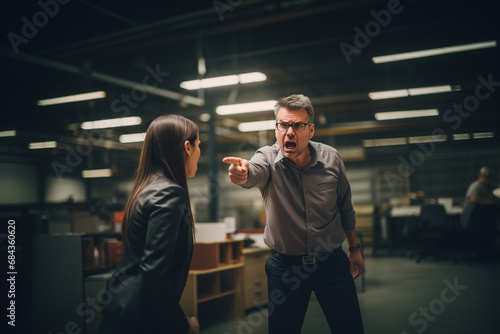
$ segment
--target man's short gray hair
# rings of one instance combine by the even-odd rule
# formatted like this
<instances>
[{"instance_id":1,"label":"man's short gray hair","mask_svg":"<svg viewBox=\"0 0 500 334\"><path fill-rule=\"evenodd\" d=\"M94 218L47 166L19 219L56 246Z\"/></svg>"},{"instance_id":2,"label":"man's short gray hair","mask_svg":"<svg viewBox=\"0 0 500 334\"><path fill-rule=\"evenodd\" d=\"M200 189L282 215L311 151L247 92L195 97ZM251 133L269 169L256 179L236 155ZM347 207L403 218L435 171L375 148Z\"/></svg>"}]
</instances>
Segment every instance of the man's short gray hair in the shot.
<instances>
[{"instance_id":1,"label":"man's short gray hair","mask_svg":"<svg viewBox=\"0 0 500 334\"><path fill-rule=\"evenodd\" d=\"M490 168L486 166L482 166L484 167L481 167L479 174L482 175L488 174L489 176L491 173Z\"/></svg>"},{"instance_id":2,"label":"man's short gray hair","mask_svg":"<svg viewBox=\"0 0 500 334\"><path fill-rule=\"evenodd\" d=\"M307 96L300 94L294 94L287 97L281 97L276 104L274 109L275 119L277 119L278 113L281 107L291 110L300 110L304 109L307 113L309 122L314 122L314 110L312 104L310 100Z\"/></svg>"}]
</instances>

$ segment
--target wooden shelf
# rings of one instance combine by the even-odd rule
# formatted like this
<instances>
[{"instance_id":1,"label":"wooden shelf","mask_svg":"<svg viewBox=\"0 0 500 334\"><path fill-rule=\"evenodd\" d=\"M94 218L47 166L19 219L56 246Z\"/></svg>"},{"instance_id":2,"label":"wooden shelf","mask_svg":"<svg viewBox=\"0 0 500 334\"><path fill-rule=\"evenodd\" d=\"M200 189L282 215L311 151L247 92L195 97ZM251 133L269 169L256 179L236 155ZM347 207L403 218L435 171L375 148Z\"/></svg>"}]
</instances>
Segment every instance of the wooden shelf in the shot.
<instances>
[{"instance_id":1,"label":"wooden shelf","mask_svg":"<svg viewBox=\"0 0 500 334\"><path fill-rule=\"evenodd\" d=\"M244 266L243 249L243 240L228 240L224 242L214 243L196 243L193 258L186 285L180 303L187 316L193 316L197 317L201 324L216 320L226 320L235 319L243 314L241 304L241 283L242 271Z\"/></svg>"},{"instance_id":2,"label":"wooden shelf","mask_svg":"<svg viewBox=\"0 0 500 334\"><path fill-rule=\"evenodd\" d=\"M240 268L244 266L244 263L239 263L237 264L227 265L219 267L209 269L201 270L190 270L189 273L192 274L200 275L227 270L235 269L236 268Z\"/></svg>"},{"instance_id":3,"label":"wooden shelf","mask_svg":"<svg viewBox=\"0 0 500 334\"><path fill-rule=\"evenodd\" d=\"M191 270L202 270L222 267L243 262L242 249L243 251L243 240L231 240L229 239L223 242L205 243L195 243L193 253L193 257L191 265Z\"/></svg>"},{"instance_id":4,"label":"wooden shelf","mask_svg":"<svg viewBox=\"0 0 500 334\"><path fill-rule=\"evenodd\" d=\"M199 296L198 301L198 303L202 303L208 301L220 298L226 296L234 294L238 293L237 292L236 290L231 290L223 292L216 294L218 295L211 295L204 297L206 296Z\"/></svg>"}]
</instances>

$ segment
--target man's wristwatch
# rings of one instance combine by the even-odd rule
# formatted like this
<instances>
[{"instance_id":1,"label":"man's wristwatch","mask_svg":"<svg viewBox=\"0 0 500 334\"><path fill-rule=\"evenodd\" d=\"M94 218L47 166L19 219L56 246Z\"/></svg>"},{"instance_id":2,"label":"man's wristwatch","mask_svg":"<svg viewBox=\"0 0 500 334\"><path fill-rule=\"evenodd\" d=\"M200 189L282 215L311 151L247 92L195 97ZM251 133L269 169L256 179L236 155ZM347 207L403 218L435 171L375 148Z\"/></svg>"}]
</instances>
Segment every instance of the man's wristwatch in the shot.
<instances>
[{"instance_id":1,"label":"man's wristwatch","mask_svg":"<svg viewBox=\"0 0 500 334\"><path fill-rule=\"evenodd\" d=\"M358 241L357 245L349 247L348 249L350 253L351 252L360 251L360 244Z\"/></svg>"}]
</instances>

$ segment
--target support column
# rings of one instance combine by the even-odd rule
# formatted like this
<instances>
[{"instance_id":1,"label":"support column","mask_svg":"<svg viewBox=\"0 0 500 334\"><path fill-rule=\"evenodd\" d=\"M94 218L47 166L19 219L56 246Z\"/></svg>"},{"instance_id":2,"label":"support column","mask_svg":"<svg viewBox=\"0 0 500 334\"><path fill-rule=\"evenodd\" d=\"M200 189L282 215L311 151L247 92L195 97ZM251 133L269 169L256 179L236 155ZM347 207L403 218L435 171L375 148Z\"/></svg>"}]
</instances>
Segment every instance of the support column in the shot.
<instances>
[{"instance_id":1,"label":"support column","mask_svg":"<svg viewBox=\"0 0 500 334\"><path fill-rule=\"evenodd\" d=\"M218 210L219 188L217 174L217 146L215 126L215 121L216 115L214 105L209 108L210 117L209 124L209 131L208 154L208 171L209 193L209 220L213 222L218 221Z\"/></svg>"}]
</instances>

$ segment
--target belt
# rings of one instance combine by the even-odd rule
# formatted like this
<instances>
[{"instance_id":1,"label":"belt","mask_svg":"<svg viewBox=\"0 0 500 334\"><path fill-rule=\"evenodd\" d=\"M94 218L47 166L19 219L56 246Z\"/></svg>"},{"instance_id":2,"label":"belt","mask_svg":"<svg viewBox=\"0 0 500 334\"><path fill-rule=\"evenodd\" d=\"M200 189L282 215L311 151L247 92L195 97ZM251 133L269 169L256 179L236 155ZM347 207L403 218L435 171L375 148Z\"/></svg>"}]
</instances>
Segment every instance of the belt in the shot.
<instances>
[{"instance_id":1,"label":"belt","mask_svg":"<svg viewBox=\"0 0 500 334\"><path fill-rule=\"evenodd\" d=\"M316 256L322 256L328 253L332 254L342 249L342 247L339 247L329 252L326 252L318 253L315 255L287 255L279 252L273 249L271 249L271 254L278 254L285 259L290 261L297 262L301 262L304 264L315 264L316 260Z\"/></svg>"}]
</instances>

